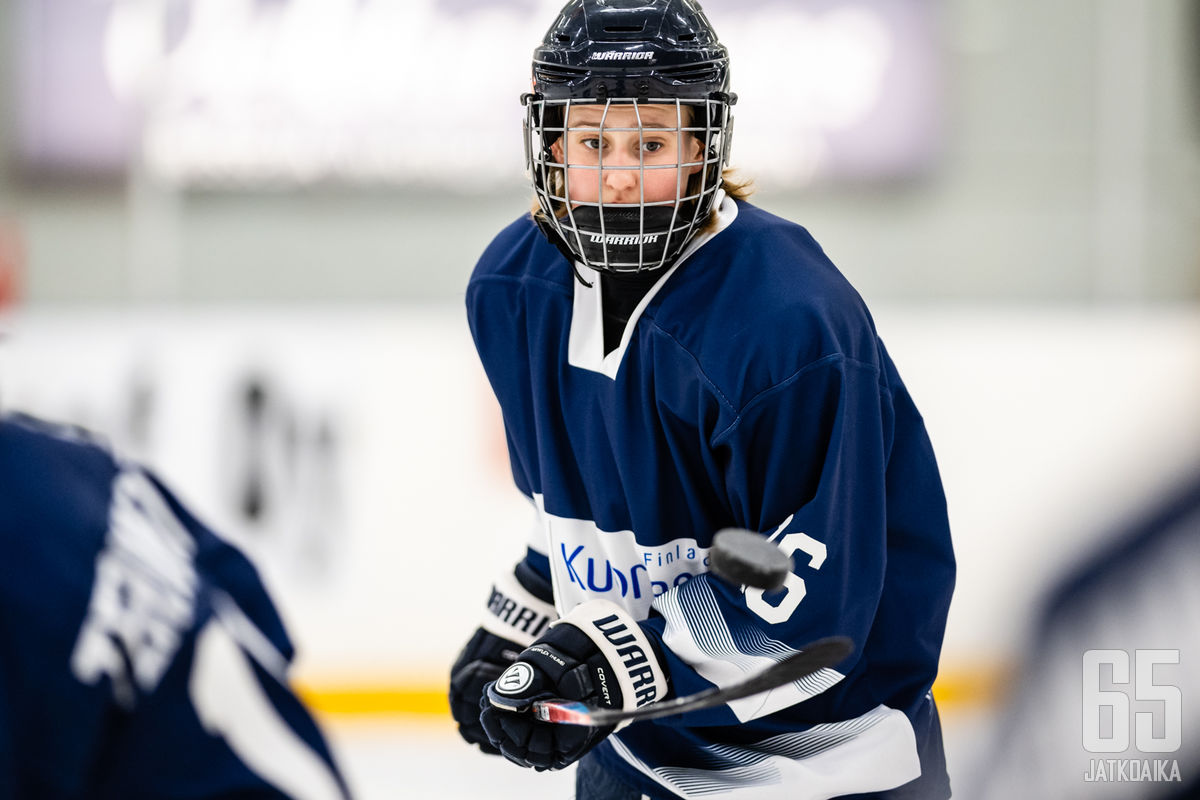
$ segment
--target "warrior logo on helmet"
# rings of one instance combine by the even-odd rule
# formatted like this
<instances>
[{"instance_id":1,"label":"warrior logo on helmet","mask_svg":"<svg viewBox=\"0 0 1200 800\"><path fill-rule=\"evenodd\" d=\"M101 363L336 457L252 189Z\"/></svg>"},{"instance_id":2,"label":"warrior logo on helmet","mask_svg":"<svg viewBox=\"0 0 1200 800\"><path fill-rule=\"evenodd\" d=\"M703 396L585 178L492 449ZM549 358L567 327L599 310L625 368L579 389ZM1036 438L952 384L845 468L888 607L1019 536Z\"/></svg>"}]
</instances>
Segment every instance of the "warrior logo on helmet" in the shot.
<instances>
[{"instance_id":1,"label":"warrior logo on helmet","mask_svg":"<svg viewBox=\"0 0 1200 800\"><path fill-rule=\"evenodd\" d=\"M590 60L595 61L615 61L619 60L642 61L654 61L654 53L650 52L608 51L600 51L590 55Z\"/></svg>"}]
</instances>

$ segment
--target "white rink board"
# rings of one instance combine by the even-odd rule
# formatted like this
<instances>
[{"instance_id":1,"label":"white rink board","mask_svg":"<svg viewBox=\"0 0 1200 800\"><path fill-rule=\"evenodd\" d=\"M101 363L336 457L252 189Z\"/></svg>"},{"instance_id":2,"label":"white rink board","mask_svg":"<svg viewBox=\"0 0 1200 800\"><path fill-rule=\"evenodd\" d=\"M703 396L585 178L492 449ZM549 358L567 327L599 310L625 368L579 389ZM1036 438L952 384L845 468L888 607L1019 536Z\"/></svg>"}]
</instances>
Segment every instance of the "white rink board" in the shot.
<instances>
[{"instance_id":1,"label":"white rink board","mask_svg":"<svg viewBox=\"0 0 1200 800\"><path fill-rule=\"evenodd\" d=\"M499 414L474 355L461 307L396 307L339 310L207 309L21 312L0 320L0 406L86 424L111 437L120 450L149 462L201 517L246 547L262 568L301 650L297 674L310 683L331 680L439 680L474 625L492 577L520 556L532 512L509 478ZM946 664L1006 658L1018 644L1045 581L1189 468L1200 468L1200 309L1126 311L884 308L877 312L880 329L930 428L947 487L960 571L946 648ZM238 510L252 482L263 488L262 514L254 522ZM266 399L256 426L246 396L248 375L257 375Z\"/></svg>"}]
</instances>

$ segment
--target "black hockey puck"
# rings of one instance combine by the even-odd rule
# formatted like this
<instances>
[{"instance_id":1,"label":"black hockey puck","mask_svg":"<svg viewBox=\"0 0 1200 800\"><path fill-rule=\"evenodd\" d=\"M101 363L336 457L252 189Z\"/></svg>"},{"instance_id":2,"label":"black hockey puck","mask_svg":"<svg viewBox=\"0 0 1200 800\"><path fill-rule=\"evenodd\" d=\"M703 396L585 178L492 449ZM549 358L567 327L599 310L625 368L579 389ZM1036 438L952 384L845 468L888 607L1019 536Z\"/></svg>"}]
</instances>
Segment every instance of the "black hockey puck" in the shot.
<instances>
[{"instance_id":1,"label":"black hockey puck","mask_svg":"<svg viewBox=\"0 0 1200 800\"><path fill-rule=\"evenodd\" d=\"M711 571L730 583L769 590L781 588L792 568L792 559L777 546L758 533L747 530L729 528L716 533L710 553Z\"/></svg>"}]
</instances>

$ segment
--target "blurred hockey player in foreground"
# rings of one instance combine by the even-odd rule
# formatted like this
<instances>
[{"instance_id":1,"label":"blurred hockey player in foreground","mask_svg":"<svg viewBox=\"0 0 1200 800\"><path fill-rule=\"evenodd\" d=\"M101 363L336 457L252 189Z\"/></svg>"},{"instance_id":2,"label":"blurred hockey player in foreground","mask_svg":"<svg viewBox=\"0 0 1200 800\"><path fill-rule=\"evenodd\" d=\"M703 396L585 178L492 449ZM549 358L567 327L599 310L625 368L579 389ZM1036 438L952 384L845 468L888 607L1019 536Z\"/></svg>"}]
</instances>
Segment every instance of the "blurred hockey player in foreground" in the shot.
<instances>
[{"instance_id":1,"label":"blurred hockey player in foreground","mask_svg":"<svg viewBox=\"0 0 1200 800\"><path fill-rule=\"evenodd\" d=\"M73 431L23 417L0 416L0 721L0 798L19 800L170 798L294 798L298 800L335 800L349 796L320 731L285 679L293 648L251 562L199 523L153 475Z\"/></svg>"},{"instance_id":2,"label":"blurred hockey player in foreground","mask_svg":"<svg viewBox=\"0 0 1200 800\"><path fill-rule=\"evenodd\" d=\"M571 0L534 53L532 92L526 95L526 161L537 199L534 210L502 231L481 256L466 291L468 320L482 362L502 410L515 482L537 511L526 558L497 577L482 623L451 669L450 702L464 739L523 766L557 770L575 763L578 800L705 797L804 800L850 796L939 800L950 796L937 713L931 696L955 574L943 490L925 427L861 300L806 230L748 204L746 189L725 177L734 104L727 51L693 0ZM528 713L534 700L555 697L626 709L733 683L827 635L851 636L855 655L804 680L716 708L617 728L552 725ZM795 561L785 589L774 595L732 586L709 575L708 553L714 534L727 526L768 533Z\"/></svg>"}]
</instances>

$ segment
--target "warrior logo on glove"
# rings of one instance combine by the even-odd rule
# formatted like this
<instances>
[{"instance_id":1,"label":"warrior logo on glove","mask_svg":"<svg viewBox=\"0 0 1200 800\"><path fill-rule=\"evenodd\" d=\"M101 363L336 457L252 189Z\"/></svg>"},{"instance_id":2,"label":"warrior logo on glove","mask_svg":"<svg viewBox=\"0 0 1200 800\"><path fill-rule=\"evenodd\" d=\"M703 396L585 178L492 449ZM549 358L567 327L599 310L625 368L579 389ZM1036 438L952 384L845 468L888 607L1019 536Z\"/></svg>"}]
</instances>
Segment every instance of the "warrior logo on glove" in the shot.
<instances>
[{"instance_id":1,"label":"warrior logo on glove","mask_svg":"<svg viewBox=\"0 0 1200 800\"><path fill-rule=\"evenodd\" d=\"M524 662L516 662L505 671L496 682L496 688L500 693L515 695L525 691L533 683L534 673L532 667Z\"/></svg>"},{"instance_id":2,"label":"warrior logo on glove","mask_svg":"<svg viewBox=\"0 0 1200 800\"><path fill-rule=\"evenodd\" d=\"M492 747L516 764L537 769L562 769L577 760L616 729L612 726L563 726L541 721L530 710L538 700L562 699L606 707L629 710L669 694L668 679L652 639L625 610L608 600L592 600L579 605L517 656L517 660L485 688L485 697L480 703L479 721Z\"/></svg>"}]
</instances>

